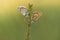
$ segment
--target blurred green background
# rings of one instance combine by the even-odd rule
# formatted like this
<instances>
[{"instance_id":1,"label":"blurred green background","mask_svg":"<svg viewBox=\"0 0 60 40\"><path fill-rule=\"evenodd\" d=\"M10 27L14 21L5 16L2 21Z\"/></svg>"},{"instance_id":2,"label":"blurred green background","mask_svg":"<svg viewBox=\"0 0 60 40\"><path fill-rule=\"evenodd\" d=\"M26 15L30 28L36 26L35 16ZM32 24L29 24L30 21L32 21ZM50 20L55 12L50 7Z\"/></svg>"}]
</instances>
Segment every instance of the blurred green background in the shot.
<instances>
[{"instance_id":1,"label":"blurred green background","mask_svg":"<svg viewBox=\"0 0 60 40\"><path fill-rule=\"evenodd\" d=\"M24 22L24 17L20 14L19 13L16 8L19 6L23 5L27 7L27 6L29 2L33 4L34 6L33 5L33 10L41 11L43 14L43 16L39 19L41 20L39 20L35 23L31 25L31 39L29 40L60 40L60 0L0 0L0 40L25 40L26 33L27 27L27 25L25 21Z\"/></svg>"}]
</instances>

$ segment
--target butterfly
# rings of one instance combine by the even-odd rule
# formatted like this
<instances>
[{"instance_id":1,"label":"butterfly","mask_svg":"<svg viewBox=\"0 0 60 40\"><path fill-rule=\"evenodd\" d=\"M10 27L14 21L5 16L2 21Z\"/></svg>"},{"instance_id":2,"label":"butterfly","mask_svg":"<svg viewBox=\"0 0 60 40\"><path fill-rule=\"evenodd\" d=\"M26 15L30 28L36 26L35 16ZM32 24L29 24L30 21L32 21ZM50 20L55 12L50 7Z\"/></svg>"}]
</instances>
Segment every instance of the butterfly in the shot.
<instances>
[{"instance_id":1,"label":"butterfly","mask_svg":"<svg viewBox=\"0 0 60 40\"><path fill-rule=\"evenodd\" d=\"M26 7L24 6L18 6L17 8L20 13L24 16L27 17L28 15L28 11Z\"/></svg>"}]
</instances>

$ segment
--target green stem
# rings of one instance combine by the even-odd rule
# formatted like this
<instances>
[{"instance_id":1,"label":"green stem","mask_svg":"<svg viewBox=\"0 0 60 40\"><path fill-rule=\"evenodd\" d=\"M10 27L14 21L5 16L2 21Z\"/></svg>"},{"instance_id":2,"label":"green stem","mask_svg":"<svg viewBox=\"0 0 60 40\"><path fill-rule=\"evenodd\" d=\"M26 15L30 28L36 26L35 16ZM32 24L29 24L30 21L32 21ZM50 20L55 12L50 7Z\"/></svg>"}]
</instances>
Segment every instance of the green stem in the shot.
<instances>
[{"instance_id":1,"label":"green stem","mask_svg":"<svg viewBox=\"0 0 60 40\"><path fill-rule=\"evenodd\" d=\"M31 27L31 15L29 11L28 18L28 27L27 32L27 36L26 40L29 40L30 39L30 35Z\"/></svg>"},{"instance_id":2,"label":"green stem","mask_svg":"<svg viewBox=\"0 0 60 40\"><path fill-rule=\"evenodd\" d=\"M28 22L28 29L27 40L31 39L30 38L30 34L31 22L31 18L29 13Z\"/></svg>"},{"instance_id":3,"label":"green stem","mask_svg":"<svg viewBox=\"0 0 60 40\"><path fill-rule=\"evenodd\" d=\"M29 7L28 11L29 9L28 20L28 27L27 36L26 40L30 40L30 36L31 26L31 17L32 5L29 4Z\"/></svg>"}]
</instances>

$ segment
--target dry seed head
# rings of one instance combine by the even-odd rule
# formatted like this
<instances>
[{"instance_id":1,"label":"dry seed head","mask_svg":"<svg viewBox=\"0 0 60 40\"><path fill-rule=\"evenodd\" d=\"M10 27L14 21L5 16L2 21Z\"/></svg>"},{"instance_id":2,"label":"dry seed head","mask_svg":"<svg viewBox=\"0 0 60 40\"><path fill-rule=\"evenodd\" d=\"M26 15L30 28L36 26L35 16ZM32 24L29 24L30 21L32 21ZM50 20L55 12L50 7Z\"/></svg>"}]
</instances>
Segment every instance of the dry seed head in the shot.
<instances>
[{"instance_id":1,"label":"dry seed head","mask_svg":"<svg viewBox=\"0 0 60 40\"><path fill-rule=\"evenodd\" d=\"M42 12L39 12L35 11L34 13L33 11L32 17L32 21L36 21L42 16Z\"/></svg>"}]
</instances>

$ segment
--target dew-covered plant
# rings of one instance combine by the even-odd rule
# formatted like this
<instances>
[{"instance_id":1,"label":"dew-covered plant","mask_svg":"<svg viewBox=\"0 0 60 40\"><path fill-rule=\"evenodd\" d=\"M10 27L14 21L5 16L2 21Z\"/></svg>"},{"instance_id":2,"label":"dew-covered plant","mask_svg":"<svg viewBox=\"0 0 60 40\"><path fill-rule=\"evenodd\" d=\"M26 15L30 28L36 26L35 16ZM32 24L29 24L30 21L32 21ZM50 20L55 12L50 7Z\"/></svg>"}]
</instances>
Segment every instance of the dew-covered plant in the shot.
<instances>
[{"instance_id":1,"label":"dew-covered plant","mask_svg":"<svg viewBox=\"0 0 60 40\"><path fill-rule=\"evenodd\" d=\"M37 11L38 10L34 11L33 11L32 7L33 9L33 4L30 4L29 2L28 7L28 8L24 6L18 6L18 8L17 8L20 13L24 16L24 20L26 17L27 19L26 18L28 25L27 23L28 27L27 25L28 29L27 30L27 35L25 40L30 40L30 36L31 28L31 24L37 22L38 20L42 15L42 13Z\"/></svg>"}]
</instances>

